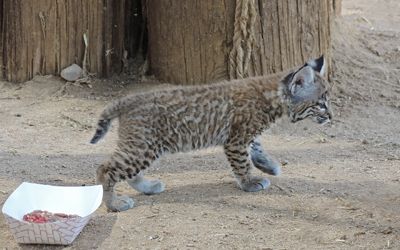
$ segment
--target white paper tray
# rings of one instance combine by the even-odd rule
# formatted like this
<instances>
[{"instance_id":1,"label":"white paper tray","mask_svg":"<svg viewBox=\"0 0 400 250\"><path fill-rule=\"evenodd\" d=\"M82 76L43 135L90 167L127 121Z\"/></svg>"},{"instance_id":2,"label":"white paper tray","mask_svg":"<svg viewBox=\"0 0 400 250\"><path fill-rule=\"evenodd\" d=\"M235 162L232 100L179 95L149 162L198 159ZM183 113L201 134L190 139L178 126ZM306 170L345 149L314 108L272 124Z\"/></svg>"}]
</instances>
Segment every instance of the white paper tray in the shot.
<instances>
[{"instance_id":1,"label":"white paper tray","mask_svg":"<svg viewBox=\"0 0 400 250\"><path fill-rule=\"evenodd\" d=\"M102 186L98 185L94 186L70 187L43 185L24 182L12 193L3 205L2 211L17 242L29 244L53 244L66 245L71 244L88 222L91 216L101 204L103 192ZM45 210L54 213L61 213L73 215L78 215L79 217L48 223L42 223L42 224L26 222L22 220L24 215L35 210Z\"/></svg>"}]
</instances>

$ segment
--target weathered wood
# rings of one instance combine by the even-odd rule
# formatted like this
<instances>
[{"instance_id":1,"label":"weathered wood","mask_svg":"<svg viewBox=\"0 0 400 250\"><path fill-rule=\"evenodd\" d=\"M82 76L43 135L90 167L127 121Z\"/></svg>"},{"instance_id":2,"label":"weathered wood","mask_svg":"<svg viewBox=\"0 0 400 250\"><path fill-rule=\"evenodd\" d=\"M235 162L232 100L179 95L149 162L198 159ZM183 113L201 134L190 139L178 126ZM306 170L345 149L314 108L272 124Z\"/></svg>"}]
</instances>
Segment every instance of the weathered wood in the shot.
<instances>
[{"instance_id":1,"label":"weathered wood","mask_svg":"<svg viewBox=\"0 0 400 250\"><path fill-rule=\"evenodd\" d=\"M342 0L333 0L333 8L336 16L340 16L342 11Z\"/></svg>"},{"instance_id":2,"label":"weathered wood","mask_svg":"<svg viewBox=\"0 0 400 250\"><path fill-rule=\"evenodd\" d=\"M82 64L85 49L83 34L87 35L89 42L87 50L88 71L99 76L107 76L121 71L127 56L134 57L145 39L140 37L144 31L141 12L143 2L145 6L149 32L149 59L152 72L161 80L183 84L196 84L216 81L229 78L235 68L245 70L235 77L243 77L271 73L292 67L311 57L324 53L329 56L332 13L340 10L341 0L245 0L241 1L227 0L185 0L179 1L159 0L47 0L25 1L21 0L0 0L0 78L12 81L25 81L37 74L57 74L65 67L73 63ZM243 44L243 59L248 61L235 66L229 55L234 55L235 60L239 58L240 53L234 51L235 18L237 3L241 4L253 2L255 13L255 23L247 27L255 33L245 38L239 36L238 44ZM254 36L251 47L245 40ZM252 15L247 13L252 21Z\"/></svg>"},{"instance_id":3,"label":"weathered wood","mask_svg":"<svg viewBox=\"0 0 400 250\"><path fill-rule=\"evenodd\" d=\"M149 36L149 57L151 73L163 81L181 84L196 84L213 82L229 78L230 66L229 55L234 47L235 41L233 41L235 22L236 2L232 0L184 0L180 1L158 0L146 0L147 9ZM243 46L245 58L247 51L250 55L250 61L242 77L273 73L304 63L307 59L324 54L330 59L331 36L331 24L333 16L333 0L309 0L305 1L285 0L248 0L237 3L253 2L256 17L254 27L254 41L249 51ZM239 58L241 52L234 54L235 58ZM252 12L248 16L249 21L252 16ZM239 44L245 44L244 40ZM246 30L250 30L249 25Z\"/></svg>"},{"instance_id":4,"label":"weathered wood","mask_svg":"<svg viewBox=\"0 0 400 250\"><path fill-rule=\"evenodd\" d=\"M233 28L232 24L234 12L233 5L229 7L231 1L209 1L199 0L187 1L149 0L147 3L147 15L149 34L149 57L152 73L162 80L175 83L199 83L226 78L228 73L226 65L226 56L229 52L229 44Z\"/></svg>"},{"instance_id":5,"label":"weathered wood","mask_svg":"<svg viewBox=\"0 0 400 250\"><path fill-rule=\"evenodd\" d=\"M125 12L129 10L124 7L127 0L37 0L33 1L21 0L0 0L1 22L0 44L2 72L0 76L4 79L15 82L25 81L38 74L58 74L64 68L74 63L82 66L85 49L83 36L86 32L89 41L87 55L88 71L101 77L110 75L115 72L120 72L122 68L122 59L124 52Z\"/></svg>"},{"instance_id":6,"label":"weathered wood","mask_svg":"<svg viewBox=\"0 0 400 250\"><path fill-rule=\"evenodd\" d=\"M125 6L126 11L124 17L125 18L124 45L125 48L128 53L127 57L131 58L135 57L138 53L144 39L144 35L145 25L143 18L142 7L141 0L137 1L126 1Z\"/></svg>"}]
</instances>

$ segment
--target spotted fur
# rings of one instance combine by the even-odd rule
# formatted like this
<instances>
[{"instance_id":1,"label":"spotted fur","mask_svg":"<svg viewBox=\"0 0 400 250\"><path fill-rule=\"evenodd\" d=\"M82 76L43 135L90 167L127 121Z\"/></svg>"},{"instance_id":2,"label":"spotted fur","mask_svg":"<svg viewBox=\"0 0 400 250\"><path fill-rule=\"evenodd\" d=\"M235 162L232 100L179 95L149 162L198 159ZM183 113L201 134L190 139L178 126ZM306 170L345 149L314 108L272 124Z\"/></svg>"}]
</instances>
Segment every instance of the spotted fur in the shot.
<instances>
[{"instance_id":1,"label":"spotted fur","mask_svg":"<svg viewBox=\"0 0 400 250\"><path fill-rule=\"evenodd\" d=\"M251 176L252 165L266 173L276 175L280 172L280 164L264 151L257 137L273 123L287 113L293 122L312 116L319 122L327 122L331 117L328 96L328 85L322 76L325 67L323 57L311 61L294 71L272 75L231 81L208 85L185 87L176 87L162 91L138 94L125 97L111 103L104 109L98 122L98 127L91 143L96 143L106 134L112 120L119 118L119 138L117 147L110 159L101 165L97 171L97 182L103 185L105 205L112 211L122 211L133 207L133 200L125 196L116 196L113 191L115 183L125 180L135 189L146 194L158 193L164 191L164 185L158 181L151 181L144 179L142 172L164 154L189 151L214 146L222 146L238 183L239 187L245 191L257 191L268 188L269 182L267 178Z\"/></svg>"}]
</instances>

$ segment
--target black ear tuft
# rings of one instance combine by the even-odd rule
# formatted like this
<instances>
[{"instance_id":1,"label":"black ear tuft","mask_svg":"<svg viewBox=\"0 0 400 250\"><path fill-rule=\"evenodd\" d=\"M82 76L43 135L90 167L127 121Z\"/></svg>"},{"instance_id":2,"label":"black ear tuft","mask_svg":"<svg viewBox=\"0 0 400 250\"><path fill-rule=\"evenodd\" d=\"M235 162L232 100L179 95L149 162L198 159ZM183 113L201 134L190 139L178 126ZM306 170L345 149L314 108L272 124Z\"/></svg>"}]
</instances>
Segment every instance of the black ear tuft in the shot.
<instances>
[{"instance_id":1,"label":"black ear tuft","mask_svg":"<svg viewBox=\"0 0 400 250\"><path fill-rule=\"evenodd\" d=\"M325 60L323 54L322 56L316 59L308 61L306 64L307 65L313 68L313 70L319 72L320 74L324 74L325 70Z\"/></svg>"}]
</instances>

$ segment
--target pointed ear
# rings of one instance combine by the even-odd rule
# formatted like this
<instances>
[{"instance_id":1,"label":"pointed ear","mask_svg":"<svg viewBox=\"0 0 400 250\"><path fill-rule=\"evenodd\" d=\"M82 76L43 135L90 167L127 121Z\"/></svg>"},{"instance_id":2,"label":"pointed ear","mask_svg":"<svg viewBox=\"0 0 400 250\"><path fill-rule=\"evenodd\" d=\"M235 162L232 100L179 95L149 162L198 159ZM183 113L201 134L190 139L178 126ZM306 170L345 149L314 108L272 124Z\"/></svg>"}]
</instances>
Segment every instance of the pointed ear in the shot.
<instances>
[{"instance_id":1,"label":"pointed ear","mask_svg":"<svg viewBox=\"0 0 400 250\"><path fill-rule=\"evenodd\" d=\"M300 96L303 91L307 91L314 86L314 78L315 74L311 66L305 66L295 73L292 80L289 84L289 89L292 95L293 96L297 96L300 92Z\"/></svg>"},{"instance_id":2,"label":"pointed ear","mask_svg":"<svg viewBox=\"0 0 400 250\"><path fill-rule=\"evenodd\" d=\"M313 68L313 70L319 72L319 74L324 75L326 71L326 65L324 56L322 54L322 56L316 59L308 61L306 64L307 65Z\"/></svg>"}]
</instances>

